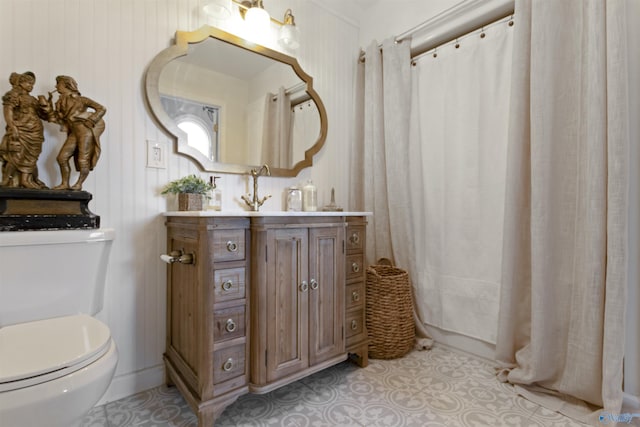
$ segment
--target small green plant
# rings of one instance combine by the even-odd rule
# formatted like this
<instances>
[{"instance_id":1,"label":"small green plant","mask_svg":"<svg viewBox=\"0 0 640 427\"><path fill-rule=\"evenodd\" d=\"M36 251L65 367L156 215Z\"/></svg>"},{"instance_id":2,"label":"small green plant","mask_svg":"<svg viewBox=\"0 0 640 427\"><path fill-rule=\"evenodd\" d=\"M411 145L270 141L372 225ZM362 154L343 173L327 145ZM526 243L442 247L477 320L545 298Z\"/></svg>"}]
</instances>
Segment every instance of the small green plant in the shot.
<instances>
[{"instance_id":1,"label":"small green plant","mask_svg":"<svg viewBox=\"0 0 640 427\"><path fill-rule=\"evenodd\" d=\"M200 177L193 174L178 179L170 182L163 189L161 194L165 194L169 193L174 194L186 193L207 195L206 194L213 189L212 185L204 180Z\"/></svg>"}]
</instances>

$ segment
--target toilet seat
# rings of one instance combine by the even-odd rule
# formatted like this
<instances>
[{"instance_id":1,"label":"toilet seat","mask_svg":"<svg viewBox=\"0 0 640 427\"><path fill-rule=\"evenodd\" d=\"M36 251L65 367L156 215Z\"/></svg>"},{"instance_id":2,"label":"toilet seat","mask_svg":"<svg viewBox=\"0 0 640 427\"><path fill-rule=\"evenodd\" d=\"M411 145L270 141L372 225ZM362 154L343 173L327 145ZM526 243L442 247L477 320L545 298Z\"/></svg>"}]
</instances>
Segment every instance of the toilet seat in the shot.
<instances>
[{"instance_id":1,"label":"toilet seat","mask_svg":"<svg viewBox=\"0 0 640 427\"><path fill-rule=\"evenodd\" d=\"M0 392L14 390L53 380L85 367L100 358L108 351L112 341L109 328L97 319L84 314L73 315L13 325L0 328Z\"/></svg>"}]
</instances>

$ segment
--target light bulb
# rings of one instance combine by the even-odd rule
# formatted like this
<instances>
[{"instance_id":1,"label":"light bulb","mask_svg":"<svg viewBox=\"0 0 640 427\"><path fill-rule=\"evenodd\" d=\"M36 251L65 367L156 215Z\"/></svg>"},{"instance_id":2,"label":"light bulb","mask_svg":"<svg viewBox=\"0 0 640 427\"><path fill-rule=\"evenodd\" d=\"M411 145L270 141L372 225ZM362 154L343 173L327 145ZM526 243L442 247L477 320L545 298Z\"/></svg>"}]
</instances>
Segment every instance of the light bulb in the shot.
<instances>
[{"instance_id":1,"label":"light bulb","mask_svg":"<svg viewBox=\"0 0 640 427\"><path fill-rule=\"evenodd\" d=\"M279 43L284 47L292 50L296 50L299 46L299 32L298 28L294 25L285 24L281 27L279 37Z\"/></svg>"},{"instance_id":2,"label":"light bulb","mask_svg":"<svg viewBox=\"0 0 640 427\"><path fill-rule=\"evenodd\" d=\"M254 34L266 34L270 27L270 17L268 13L265 9L258 7L250 7L246 12L245 17L245 21L247 25Z\"/></svg>"}]
</instances>

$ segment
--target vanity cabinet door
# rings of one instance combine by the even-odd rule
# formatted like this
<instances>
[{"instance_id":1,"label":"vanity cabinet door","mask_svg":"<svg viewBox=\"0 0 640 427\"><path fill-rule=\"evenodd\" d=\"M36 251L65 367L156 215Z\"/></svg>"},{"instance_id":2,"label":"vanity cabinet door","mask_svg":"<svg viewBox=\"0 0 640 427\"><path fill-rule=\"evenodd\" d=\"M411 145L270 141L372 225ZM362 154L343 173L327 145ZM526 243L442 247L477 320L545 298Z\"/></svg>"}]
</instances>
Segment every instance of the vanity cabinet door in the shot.
<instances>
[{"instance_id":1,"label":"vanity cabinet door","mask_svg":"<svg viewBox=\"0 0 640 427\"><path fill-rule=\"evenodd\" d=\"M329 228L313 228L309 230L309 318L310 364L313 365L345 352L345 344L343 327L344 321L344 257L343 250L344 228L337 227Z\"/></svg>"},{"instance_id":2,"label":"vanity cabinet door","mask_svg":"<svg viewBox=\"0 0 640 427\"><path fill-rule=\"evenodd\" d=\"M267 381L274 381L308 367L308 335L307 331L309 291L307 262L308 254L308 235L306 229L276 229L271 232L273 236L268 243L269 250L267 266L266 318L267 324Z\"/></svg>"},{"instance_id":3,"label":"vanity cabinet door","mask_svg":"<svg viewBox=\"0 0 640 427\"><path fill-rule=\"evenodd\" d=\"M205 334L201 320L203 315L199 302L200 298L200 291L199 272L197 264L184 264L176 261L168 266L169 284L167 288L168 295L167 326L167 352L180 359L183 365L195 370L198 366L200 350L199 346ZM198 241L194 241L188 237L176 233L176 235L170 237L170 251L179 251L185 254L195 254L197 260L199 249Z\"/></svg>"}]
</instances>

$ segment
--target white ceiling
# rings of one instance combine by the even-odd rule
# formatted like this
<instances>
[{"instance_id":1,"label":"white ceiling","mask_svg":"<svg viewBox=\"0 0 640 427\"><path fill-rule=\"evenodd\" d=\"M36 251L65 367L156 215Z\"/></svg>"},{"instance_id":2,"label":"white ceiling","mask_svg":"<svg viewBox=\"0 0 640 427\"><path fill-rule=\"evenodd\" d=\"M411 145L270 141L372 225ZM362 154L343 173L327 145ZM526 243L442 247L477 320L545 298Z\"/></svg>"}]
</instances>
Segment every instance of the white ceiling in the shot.
<instances>
[{"instance_id":1,"label":"white ceiling","mask_svg":"<svg viewBox=\"0 0 640 427\"><path fill-rule=\"evenodd\" d=\"M354 22L359 24L361 20L364 11L368 8L372 7L381 1L381 0L319 0L325 7L345 16L345 17ZM388 1L391 5L398 0L382 0L383 1Z\"/></svg>"}]
</instances>

